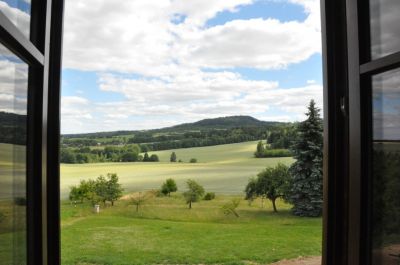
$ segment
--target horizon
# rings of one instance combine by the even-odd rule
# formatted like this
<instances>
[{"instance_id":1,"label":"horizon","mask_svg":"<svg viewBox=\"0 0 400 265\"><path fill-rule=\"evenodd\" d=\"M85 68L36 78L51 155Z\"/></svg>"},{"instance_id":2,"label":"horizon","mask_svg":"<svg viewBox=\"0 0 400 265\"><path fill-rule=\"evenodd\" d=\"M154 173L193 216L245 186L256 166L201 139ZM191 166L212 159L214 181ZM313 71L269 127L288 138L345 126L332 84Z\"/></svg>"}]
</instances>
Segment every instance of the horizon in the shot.
<instances>
[{"instance_id":1,"label":"horizon","mask_svg":"<svg viewBox=\"0 0 400 265\"><path fill-rule=\"evenodd\" d=\"M177 0L153 1L119 1L111 3L105 0L66 1L62 83L61 131L63 135L112 131L147 130L169 127L185 123L191 123L207 118L243 115L266 121L290 122L303 120L309 100L313 99L322 110L322 68L319 0L251 0L209 1L200 0L184 1Z\"/></svg>"}]
</instances>

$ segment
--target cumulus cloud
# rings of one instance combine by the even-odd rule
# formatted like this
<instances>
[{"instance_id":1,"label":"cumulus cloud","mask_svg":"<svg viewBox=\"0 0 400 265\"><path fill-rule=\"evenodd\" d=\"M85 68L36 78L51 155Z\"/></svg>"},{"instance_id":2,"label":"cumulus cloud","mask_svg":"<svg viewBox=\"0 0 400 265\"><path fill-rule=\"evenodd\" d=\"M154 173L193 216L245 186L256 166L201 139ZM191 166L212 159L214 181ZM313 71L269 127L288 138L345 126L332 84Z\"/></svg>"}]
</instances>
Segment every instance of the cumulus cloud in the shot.
<instances>
[{"instance_id":1,"label":"cumulus cloud","mask_svg":"<svg viewBox=\"0 0 400 265\"><path fill-rule=\"evenodd\" d=\"M98 0L66 1L66 14L64 43L64 67L85 70L127 72L150 76L176 73L187 67L250 67L266 69L278 68L303 61L321 50L320 30L314 21L316 1L309 1L303 4L308 15L305 21L281 22L276 19L235 20L222 25L207 28L206 21L225 9L233 12L241 6L251 4L252 0L228 0L210 1L198 0L186 1L180 0L116 1ZM182 23L174 24L174 18L178 15L186 17Z\"/></svg>"},{"instance_id":2,"label":"cumulus cloud","mask_svg":"<svg viewBox=\"0 0 400 265\"><path fill-rule=\"evenodd\" d=\"M250 80L236 72L237 67L266 70L283 69L293 64L303 62L321 50L318 0L283 0L303 7L307 17L304 21L282 22L275 18L260 18L232 20L220 25L208 26L207 21L224 11L239 12L241 7L252 4L258 0L148 0L144 1L106 0L75 0L66 2L63 64L65 68L98 72L98 87L104 93L118 93L125 99L114 102L94 102L81 97L64 97L62 109L64 132L70 132L127 129L144 129L174 125L183 122L190 122L205 118L242 114L274 120L296 120L304 117L305 107L310 99L314 98L322 105L322 88L314 83L308 83L305 87L282 89L277 81ZM274 110L275 114L267 113Z\"/></svg>"}]
</instances>

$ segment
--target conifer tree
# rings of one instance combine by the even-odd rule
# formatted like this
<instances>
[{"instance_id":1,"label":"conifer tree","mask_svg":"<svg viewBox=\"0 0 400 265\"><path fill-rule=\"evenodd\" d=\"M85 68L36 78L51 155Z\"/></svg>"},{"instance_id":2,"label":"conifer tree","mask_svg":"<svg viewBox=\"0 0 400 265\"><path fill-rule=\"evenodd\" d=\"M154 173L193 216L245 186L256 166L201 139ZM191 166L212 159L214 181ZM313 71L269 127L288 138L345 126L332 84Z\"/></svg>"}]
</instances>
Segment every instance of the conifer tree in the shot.
<instances>
[{"instance_id":1,"label":"conifer tree","mask_svg":"<svg viewBox=\"0 0 400 265\"><path fill-rule=\"evenodd\" d=\"M292 147L292 151L296 160L290 168L291 178L291 186L289 200L294 206L292 210L294 215L301 216L317 217L322 215L323 186L322 162L323 164L323 129L322 120L320 116L320 111L315 105L312 99L308 107L307 119L298 125L297 136Z\"/></svg>"}]
</instances>

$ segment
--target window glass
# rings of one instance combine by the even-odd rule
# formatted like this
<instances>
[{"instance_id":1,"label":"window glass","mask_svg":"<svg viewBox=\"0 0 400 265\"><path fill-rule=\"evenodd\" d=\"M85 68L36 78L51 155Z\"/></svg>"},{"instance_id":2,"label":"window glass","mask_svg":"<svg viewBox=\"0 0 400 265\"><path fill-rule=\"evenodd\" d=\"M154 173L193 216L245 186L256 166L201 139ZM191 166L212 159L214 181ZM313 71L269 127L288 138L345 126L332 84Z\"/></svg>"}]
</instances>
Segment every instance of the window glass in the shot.
<instances>
[{"instance_id":1,"label":"window glass","mask_svg":"<svg viewBox=\"0 0 400 265\"><path fill-rule=\"evenodd\" d=\"M9 265L17 265L26 264L26 139L27 103L27 89L28 65L23 62L0 44L0 264Z\"/></svg>"},{"instance_id":2,"label":"window glass","mask_svg":"<svg viewBox=\"0 0 400 265\"><path fill-rule=\"evenodd\" d=\"M373 76L373 172L373 210L373 265L388 264L399 264L400 260L400 69Z\"/></svg>"},{"instance_id":3,"label":"window glass","mask_svg":"<svg viewBox=\"0 0 400 265\"><path fill-rule=\"evenodd\" d=\"M30 32L30 27L31 5L31 0L0 0L0 9L3 13L5 15L14 23L27 38L29 38Z\"/></svg>"},{"instance_id":4,"label":"window glass","mask_svg":"<svg viewBox=\"0 0 400 265\"><path fill-rule=\"evenodd\" d=\"M370 0L371 45L371 51L372 59L374 59L391 54L392 53L400 51L400 18L399 14L400 10L400 1L396 0Z\"/></svg>"}]
</instances>

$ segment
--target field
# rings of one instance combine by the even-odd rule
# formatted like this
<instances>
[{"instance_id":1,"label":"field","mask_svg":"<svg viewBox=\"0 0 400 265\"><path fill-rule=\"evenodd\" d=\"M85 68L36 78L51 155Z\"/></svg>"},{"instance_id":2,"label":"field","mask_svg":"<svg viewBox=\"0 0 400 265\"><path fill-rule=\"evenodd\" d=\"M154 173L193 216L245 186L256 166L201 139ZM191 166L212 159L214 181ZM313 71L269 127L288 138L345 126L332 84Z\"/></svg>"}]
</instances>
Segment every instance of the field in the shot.
<instances>
[{"instance_id":1,"label":"field","mask_svg":"<svg viewBox=\"0 0 400 265\"><path fill-rule=\"evenodd\" d=\"M301 218L293 217L288 211L288 206L281 202L277 203L280 213L274 214L271 209L271 205L267 202L261 209L261 201L255 201L250 207L245 200L241 202L238 212L241 217L225 216L219 208L233 197L226 195L217 196L214 201L204 201L194 204L192 210L188 209L179 193L171 197L156 198L152 199L136 212L135 206L129 205L129 201L120 201L115 207L108 207L97 214L91 213L90 209L84 205L73 206L67 202L62 203L62 265L104 264L129 265L136 264L266 264L287 258L295 258L301 256L315 256L321 254L321 218Z\"/></svg>"},{"instance_id":2,"label":"field","mask_svg":"<svg viewBox=\"0 0 400 265\"><path fill-rule=\"evenodd\" d=\"M289 164L294 160L291 158L281 158L259 159L253 158L253 153L256 147L257 142L244 142L246 143L231 144L207 147L203 147L153 152L159 156L161 162L156 162L110 163L61 165L61 190L62 198L67 198L69 187L78 183L82 179L95 178L102 174L113 173L117 173L120 178L120 180L127 192L139 191L159 188L163 181L168 178L174 178L178 184L178 188L181 187L186 179L191 178L197 180L209 191L227 194L241 194L249 178L256 175L258 172L267 166L274 165L279 162ZM172 151L176 152L178 160L182 159L185 163L170 163L169 160ZM199 163L187 163L192 158L196 158Z\"/></svg>"},{"instance_id":3,"label":"field","mask_svg":"<svg viewBox=\"0 0 400 265\"><path fill-rule=\"evenodd\" d=\"M168 163L172 150L155 152L160 157L161 163L113 163L70 165L61 165L61 186L62 265L118 265L163 264L250 264L254 265L271 263L282 259L295 258L301 256L321 256L322 218L298 218L290 214L290 206L281 201L278 202L278 213L273 213L269 202L258 199L250 205L243 198L243 191L249 177L256 175L263 168L281 162L289 165L294 160L290 158L273 158L257 159L252 157L257 142L174 150L183 163ZM86 203L74 205L67 200L69 186L78 184L81 179L95 178L109 172L117 173L124 188L126 194L159 188L165 179L171 177L177 180L179 190L170 197L151 197L137 212L127 197L117 202L115 206L102 206L99 214L93 213L91 206ZM211 201L201 201L193 204L193 209L189 210L183 199L181 192L185 190L184 181L189 178L195 179L209 191L217 192L216 199ZM220 207L234 198L242 199L237 210L239 217L224 214ZM0 231L0 241L10 241L11 233ZM0 153L0 161L8 161L5 154ZM191 158L197 158L198 163L187 163ZM5 248L5 252L0 251L0 257L10 252ZM4 213L7 205L1 206Z\"/></svg>"}]
</instances>

